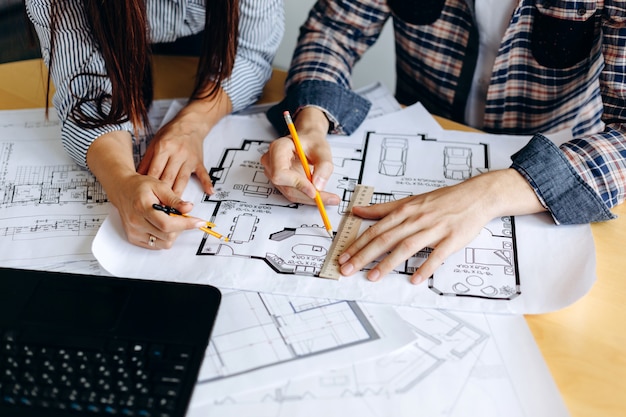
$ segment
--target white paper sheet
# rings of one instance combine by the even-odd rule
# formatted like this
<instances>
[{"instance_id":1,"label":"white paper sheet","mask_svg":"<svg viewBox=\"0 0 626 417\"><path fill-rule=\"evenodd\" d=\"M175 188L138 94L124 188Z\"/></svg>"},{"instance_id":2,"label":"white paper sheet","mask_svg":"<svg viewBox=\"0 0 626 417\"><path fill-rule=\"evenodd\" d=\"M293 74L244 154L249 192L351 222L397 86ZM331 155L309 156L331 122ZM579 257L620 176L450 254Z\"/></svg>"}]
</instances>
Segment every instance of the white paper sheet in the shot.
<instances>
[{"instance_id":1,"label":"white paper sheet","mask_svg":"<svg viewBox=\"0 0 626 417\"><path fill-rule=\"evenodd\" d=\"M25 267L50 270L65 270L67 264L76 272L107 274L95 261L91 251L91 243L98 229L107 216L111 207L102 188L93 175L79 167L66 153L61 142L61 127L55 111L51 109L47 120L44 109L35 109L0 111L0 245L3 249L0 253L0 264L12 267ZM149 114L152 123L159 123L171 105L171 100L156 100Z\"/></svg>"},{"instance_id":2,"label":"white paper sheet","mask_svg":"<svg viewBox=\"0 0 626 417\"><path fill-rule=\"evenodd\" d=\"M304 378L293 377L270 388L244 393L233 392L226 396L216 396L204 391L195 391L187 417L197 417L210 415L246 417L299 417L309 416L342 417L348 415L363 417L391 416L396 417L432 416L463 417L564 417L569 415L522 316L473 314L402 307L397 311L413 328L416 339L414 343L399 352L369 361L354 363Z\"/></svg>"},{"instance_id":3,"label":"white paper sheet","mask_svg":"<svg viewBox=\"0 0 626 417\"><path fill-rule=\"evenodd\" d=\"M362 415L388 415L389 410L398 411L394 416L415 415L415 410L432 406L450 416L473 416L472 410L480 410L484 416L564 416L562 404L522 317L504 317L420 309L326 299L309 299L255 292L224 291L225 296L202 373L189 416L204 415L205 407L217 407L220 415L282 416L317 415L327 410L330 417L339 410L363 411ZM4 226L0 241L0 265L83 273L106 274L89 250L97 224L79 223L74 229L60 222L52 228L53 214L69 218L108 212L109 204L86 203L80 186L97 187L93 181L78 178L77 169L60 145L60 127L52 112L50 121L44 121L43 109L0 112L0 164L1 220ZM266 332L273 327L274 334L281 333L284 348L291 343L306 343L291 360L275 354L272 359L261 353L275 342L269 337L252 338L249 332ZM314 343L298 337L296 333L323 332L319 317L332 313L332 326L324 335L340 334L340 328L348 329L358 336L358 329L367 329L368 337L339 337L332 346L324 337ZM247 308L253 312L255 302L267 304L265 321L255 312L253 320L240 313ZM437 134L442 129L428 117L420 122L419 132ZM318 316L306 327L296 318L298 313L306 311L306 303ZM153 110L155 126L169 107L170 101L159 101ZM386 113L394 101L374 97L385 102L376 112ZM229 348L242 347L241 338L254 343L238 351ZM216 367L216 357L223 354L227 356L220 367ZM337 143L350 145L350 138L338 138ZM295 373L301 376L312 374L317 375L299 380L292 377ZM396 350L410 339L415 341L401 351ZM275 385L262 391L249 391L265 385ZM45 192L53 186L66 192ZM180 273L174 272L170 277L182 281ZM285 306L292 308L291 315L285 312ZM278 320L269 324L269 316ZM570 296L577 297L577 289ZM240 361L243 354L248 360Z\"/></svg>"},{"instance_id":4,"label":"white paper sheet","mask_svg":"<svg viewBox=\"0 0 626 417\"><path fill-rule=\"evenodd\" d=\"M109 205L99 184L92 175L81 169L72 161L63 149L60 139L60 124L52 111L47 122L43 109L0 112L0 206L3 212L0 221L0 243L3 249L0 253L0 261L3 265L17 267L27 266L31 267L92 259L90 244L100 225L108 215Z\"/></svg>"},{"instance_id":5,"label":"white paper sheet","mask_svg":"<svg viewBox=\"0 0 626 417\"><path fill-rule=\"evenodd\" d=\"M195 393L200 396L223 397L235 392L240 393L283 382L295 375L309 375L328 369L388 355L403 348L415 340L410 327L391 306L366 304L317 298L285 296L243 291L224 291L219 314L199 377Z\"/></svg>"},{"instance_id":6,"label":"white paper sheet","mask_svg":"<svg viewBox=\"0 0 626 417\"><path fill-rule=\"evenodd\" d=\"M409 283L408 277L429 253L423 250L378 283L367 282L363 272L336 281L316 278L331 243L315 206L291 204L278 193L265 177L259 158L275 135L266 119L252 116L230 116L218 124L206 139L205 160L214 179L215 195L205 197L195 180L190 183L183 197L196 204L192 214L215 223L217 232L230 237L230 242L222 242L196 231L183 232L172 249L165 251L148 251L127 243L117 214L114 210L104 223L94 241L93 252L102 265L114 275L206 282L221 287L295 295L486 312L538 313L556 310L570 304L585 294L595 280L595 251L590 226L554 226L547 214L495 219L466 247L451 256L426 284L415 286ZM326 189L342 196L343 205L327 210L332 224L338 225L355 183L375 186L375 201L385 201L459 182L471 175L508 166L510 155L526 143L530 138L444 131L420 104L399 111L367 120L355 134L349 137L331 136L335 169ZM371 223L363 222L363 229Z\"/></svg>"}]
</instances>

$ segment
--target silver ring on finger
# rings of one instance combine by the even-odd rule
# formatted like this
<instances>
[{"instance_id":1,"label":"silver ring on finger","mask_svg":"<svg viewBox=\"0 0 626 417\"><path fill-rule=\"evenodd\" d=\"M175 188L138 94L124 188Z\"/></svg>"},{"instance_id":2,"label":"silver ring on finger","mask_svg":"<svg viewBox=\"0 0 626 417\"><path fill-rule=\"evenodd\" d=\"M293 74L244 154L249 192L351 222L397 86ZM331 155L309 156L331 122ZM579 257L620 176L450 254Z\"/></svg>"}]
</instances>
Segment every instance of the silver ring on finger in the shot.
<instances>
[{"instance_id":1,"label":"silver ring on finger","mask_svg":"<svg viewBox=\"0 0 626 417\"><path fill-rule=\"evenodd\" d=\"M154 247L157 239L156 237L150 234L149 237L148 241L148 245L151 247Z\"/></svg>"}]
</instances>

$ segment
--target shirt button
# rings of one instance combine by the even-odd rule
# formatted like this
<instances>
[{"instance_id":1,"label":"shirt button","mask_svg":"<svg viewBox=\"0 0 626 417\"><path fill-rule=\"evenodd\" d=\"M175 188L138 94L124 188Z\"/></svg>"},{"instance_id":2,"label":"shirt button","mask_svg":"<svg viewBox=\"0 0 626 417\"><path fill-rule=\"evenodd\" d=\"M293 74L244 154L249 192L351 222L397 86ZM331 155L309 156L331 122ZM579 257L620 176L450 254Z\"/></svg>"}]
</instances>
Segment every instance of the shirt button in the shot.
<instances>
[{"instance_id":1,"label":"shirt button","mask_svg":"<svg viewBox=\"0 0 626 417\"><path fill-rule=\"evenodd\" d=\"M577 14L580 16L584 16L586 14L587 10L584 6L582 6L577 9Z\"/></svg>"}]
</instances>

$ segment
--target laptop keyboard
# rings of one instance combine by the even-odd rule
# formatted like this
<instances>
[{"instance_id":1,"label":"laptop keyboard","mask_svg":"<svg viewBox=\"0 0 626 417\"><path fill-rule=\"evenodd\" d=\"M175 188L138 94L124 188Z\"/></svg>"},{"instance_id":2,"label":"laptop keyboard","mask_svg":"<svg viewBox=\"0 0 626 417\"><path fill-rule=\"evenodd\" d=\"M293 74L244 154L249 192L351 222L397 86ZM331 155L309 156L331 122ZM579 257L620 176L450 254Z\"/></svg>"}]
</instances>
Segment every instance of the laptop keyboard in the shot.
<instances>
[{"instance_id":1,"label":"laptop keyboard","mask_svg":"<svg viewBox=\"0 0 626 417\"><path fill-rule=\"evenodd\" d=\"M178 345L146 344L129 340L114 340L101 343L102 348L82 348L44 345L33 342L20 341L20 335L13 331L0 329L0 406L33 411L34 416L46 409L60 410L69 414L85 415L155 417L172 417L180 415L178 398L189 370L192 348Z\"/></svg>"}]
</instances>

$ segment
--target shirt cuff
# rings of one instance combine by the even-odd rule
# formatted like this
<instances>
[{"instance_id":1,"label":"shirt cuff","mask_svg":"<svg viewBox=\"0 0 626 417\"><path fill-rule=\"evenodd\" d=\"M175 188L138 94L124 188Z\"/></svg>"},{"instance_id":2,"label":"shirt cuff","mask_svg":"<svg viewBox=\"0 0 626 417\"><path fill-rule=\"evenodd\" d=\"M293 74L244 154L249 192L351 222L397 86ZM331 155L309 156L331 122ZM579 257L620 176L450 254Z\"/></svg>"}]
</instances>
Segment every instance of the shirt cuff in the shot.
<instances>
[{"instance_id":1,"label":"shirt cuff","mask_svg":"<svg viewBox=\"0 0 626 417\"><path fill-rule=\"evenodd\" d=\"M287 134L287 129L283 116L285 110L295 115L302 108L308 106L314 106L323 110L330 121L329 133L349 135L354 132L363 121L367 115L371 106L371 102L352 91L332 82L317 80L310 80L293 86L289 89L285 98L279 103L271 107L267 112L267 117L276 130L281 134Z\"/></svg>"},{"instance_id":2,"label":"shirt cuff","mask_svg":"<svg viewBox=\"0 0 626 417\"><path fill-rule=\"evenodd\" d=\"M513 155L511 168L515 169L528 180L541 202L550 212L556 224L583 224L614 219L615 217L597 193L587 184L583 180L557 146L546 137L540 134L536 134L525 147Z\"/></svg>"}]
</instances>

